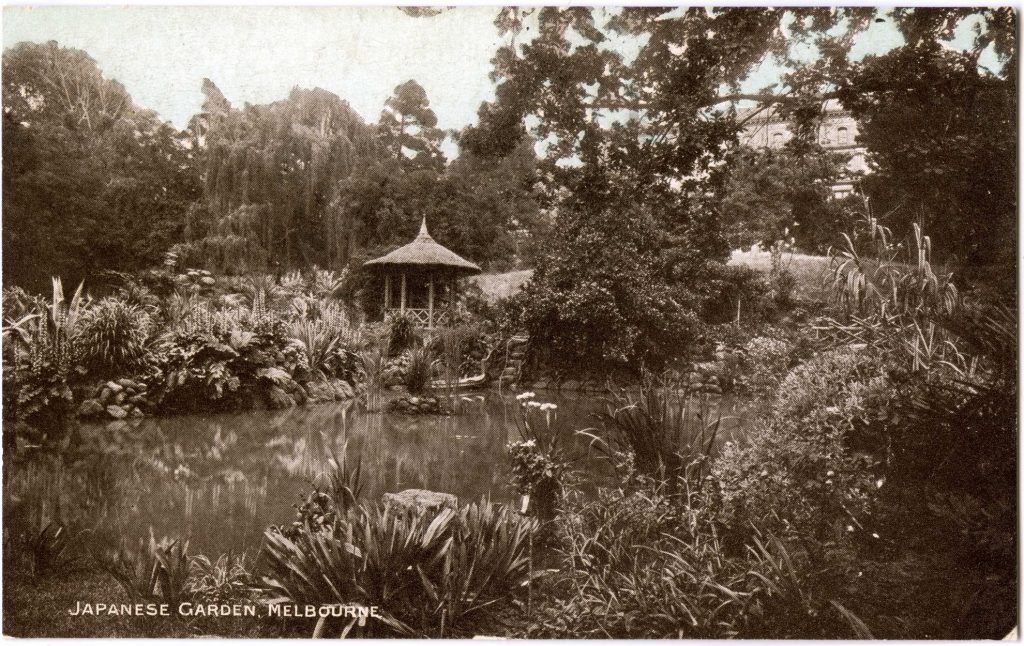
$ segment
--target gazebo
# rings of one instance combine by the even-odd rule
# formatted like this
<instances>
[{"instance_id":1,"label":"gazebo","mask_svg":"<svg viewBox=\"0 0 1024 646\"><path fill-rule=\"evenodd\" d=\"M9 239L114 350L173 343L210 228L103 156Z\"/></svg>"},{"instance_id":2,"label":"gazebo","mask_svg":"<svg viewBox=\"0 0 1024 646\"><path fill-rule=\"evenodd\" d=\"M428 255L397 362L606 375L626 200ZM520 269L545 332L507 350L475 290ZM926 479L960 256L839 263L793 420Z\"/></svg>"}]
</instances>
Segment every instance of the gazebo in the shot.
<instances>
[{"instance_id":1,"label":"gazebo","mask_svg":"<svg viewBox=\"0 0 1024 646\"><path fill-rule=\"evenodd\" d=\"M418 235L413 241L381 257L368 261L363 265L369 269L379 271L384 276L384 312L399 312L410 315L417 324L430 328L443 321L444 313L454 306L457 294L456 283L459 278L479 274L482 270L476 265L436 242L430 235L424 218ZM396 304L393 292L396 281L398 285L398 298Z\"/></svg>"}]
</instances>

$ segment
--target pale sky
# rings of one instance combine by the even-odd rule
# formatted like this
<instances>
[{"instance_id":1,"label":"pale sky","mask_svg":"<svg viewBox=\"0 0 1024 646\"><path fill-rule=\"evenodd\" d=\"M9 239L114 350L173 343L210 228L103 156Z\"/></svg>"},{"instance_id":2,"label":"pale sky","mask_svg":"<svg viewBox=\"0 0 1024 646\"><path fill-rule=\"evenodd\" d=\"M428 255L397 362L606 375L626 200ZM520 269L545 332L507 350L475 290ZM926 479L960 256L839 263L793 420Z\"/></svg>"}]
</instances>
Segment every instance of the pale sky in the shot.
<instances>
[{"instance_id":1,"label":"pale sky","mask_svg":"<svg viewBox=\"0 0 1024 646\"><path fill-rule=\"evenodd\" d=\"M5 7L3 11L3 47L22 41L58 41L59 45L82 49L95 59L106 77L121 81L138 105L151 109L181 129L202 104L201 79L208 76L233 104L266 103L285 98L292 86L324 88L347 100L366 121L374 122L396 85L413 78L424 87L443 129L459 129L475 121L480 102L493 99L493 85L488 77L492 57L501 41L493 24L497 6L461 6L432 17L413 18L391 7L294 7L236 6L232 7L144 6L126 7L54 6L33 8ZM875 24L855 45L853 58L887 50L903 41L890 22ZM754 91L775 81L780 70L769 63L746 84ZM957 40L965 43L970 31L965 27ZM618 43L622 48L635 50L636 43Z\"/></svg>"},{"instance_id":2,"label":"pale sky","mask_svg":"<svg viewBox=\"0 0 1024 646\"><path fill-rule=\"evenodd\" d=\"M414 18L390 7L79 7L3 8L3 43L5 48L22 41L58 41L59 45L82 49L95 59L106 77L121 81L137 104L154 110L181 129L202 104L201 79L208 76L233 104L266 103L285 98L292 87L322 87L347 100L364 119L374 123L395 86L414 78L424 87L442 128L460 128L474 121L480 102L493 99L493 87L488 78L490 60L500 43L494 23L497 7L464 7L432 17Z\"/></svg>"}]
</instances>

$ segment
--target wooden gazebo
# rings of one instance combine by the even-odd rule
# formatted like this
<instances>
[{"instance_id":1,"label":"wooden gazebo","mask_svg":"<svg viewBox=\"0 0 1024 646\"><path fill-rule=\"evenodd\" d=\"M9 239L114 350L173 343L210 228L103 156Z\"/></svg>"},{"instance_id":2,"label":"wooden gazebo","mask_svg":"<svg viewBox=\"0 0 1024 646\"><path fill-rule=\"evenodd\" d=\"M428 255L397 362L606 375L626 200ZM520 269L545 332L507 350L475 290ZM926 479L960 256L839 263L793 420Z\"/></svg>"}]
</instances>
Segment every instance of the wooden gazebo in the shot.
<instances>
[{"instance_id":1,"label":"wooden gazebo","mask_svg":"<svg viewBox=\"0 0 1024 646\"><path fill-rule=\"evenodd\" d=\"M481 268L436 242L430 235L424 218L418 235L413 241L381 257L368 261L363 265L369 269L378 271L384 276L384 312L400 312L411 316L417 324L430 328L444 321L445 313L455 306L457 295L457 279L481 273ZM397 303L393 293L396 282L398 286Z\"/></svg>"}]
</instances>

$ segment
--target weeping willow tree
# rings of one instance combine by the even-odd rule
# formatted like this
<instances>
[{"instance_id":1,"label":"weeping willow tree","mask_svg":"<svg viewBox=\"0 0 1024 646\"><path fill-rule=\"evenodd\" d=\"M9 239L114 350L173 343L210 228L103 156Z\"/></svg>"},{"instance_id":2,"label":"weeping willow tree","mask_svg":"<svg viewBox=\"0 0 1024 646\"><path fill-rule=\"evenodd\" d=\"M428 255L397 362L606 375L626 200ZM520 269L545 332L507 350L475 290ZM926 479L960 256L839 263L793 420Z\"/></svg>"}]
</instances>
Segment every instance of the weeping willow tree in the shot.
<instances>
[{"instance_id":1,"label":"weeping willow tree","mask_svg":"<svg viewBox=\"0 0 1024 646\"><path fill-rule=\"evenodd\" d=\"M202 112L194 118L191 127L196 144L204 151L204 204L191 213L186 231L190 238L184 247L189 257L219 270L251 271L272 266L285 269L315 264L330 265L336 263L340 250L349 248L352 224L339 221L339 213L328 210L337 183L348 176L361 161L378 154L374 132L340 97L321 89L293 89L287 99L266 105L247 105L241 109L234 108L208 79L202 88L206 97Z\"/></svg>"}]
</instances>

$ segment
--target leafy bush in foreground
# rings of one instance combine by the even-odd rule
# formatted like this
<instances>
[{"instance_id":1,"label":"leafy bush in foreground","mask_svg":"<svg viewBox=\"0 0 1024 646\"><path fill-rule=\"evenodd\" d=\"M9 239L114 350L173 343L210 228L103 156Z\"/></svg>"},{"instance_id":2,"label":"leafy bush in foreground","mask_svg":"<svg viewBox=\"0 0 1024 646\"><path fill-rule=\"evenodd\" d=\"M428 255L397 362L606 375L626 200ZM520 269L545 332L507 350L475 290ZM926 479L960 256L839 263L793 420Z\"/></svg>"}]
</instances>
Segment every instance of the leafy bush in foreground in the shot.
<instances>
[{"instance_id":1,"label":"leafy bush in foreground","mask_svg":"<svg viewBox=\"0 0 1024 646\"><path fill-rule=\"evenodd\" d=\"M833 537L866 525L881 475L879 467L885 456L878 439L887 419L894 394L888 371L892 364L867 352L839 350L822 354L793 370L779 387L768 419L750 432L746 446L727 445L714 469L722 522L737 531L753 525L782 534L808 534L824 539L830 531Z\"/></svg>"},{"instance_id":2,"label":"leafy bush in foreground","mask_svg":"<svg viewBox=\"0 0 1024 646\"><path fill-rule=\"evenodd\" d=\"M264 582L277 598L300 604L353 603L381 607L383 626L368 627L376 634L427 635L434 636L459 635L469 628L478 613L513 597L530 576L529 541L534 523L501 506L483 501L456 510L407 509L397 505L359 506L338 514L334 522L318 528L308 524L290 538L274 528L266 532L263 556L268 570ZM347 632L347 628L336 626L335 630Z\"/></svg>"},{"instance_id":3,"label":"leafy bush in foreground","mask_svg":"<svg viewBox=\"0 0 1024 646\"><path fill-rule=\"evenodd\" d=\"M667 484L641 476L627 481L627 486L600 490L597 499L590 502L573 501L556 521L562 546L559 568L548 574L538 617L532 618L526 633L531 637L614 638L661 638L800 637L853 635L852 623L821 584L828 580L807 553L775 539L756 539L743 549L731 553L720 538L718 524L706 509L700 493L669 494Z\"/></svg>"}]
</instances>

